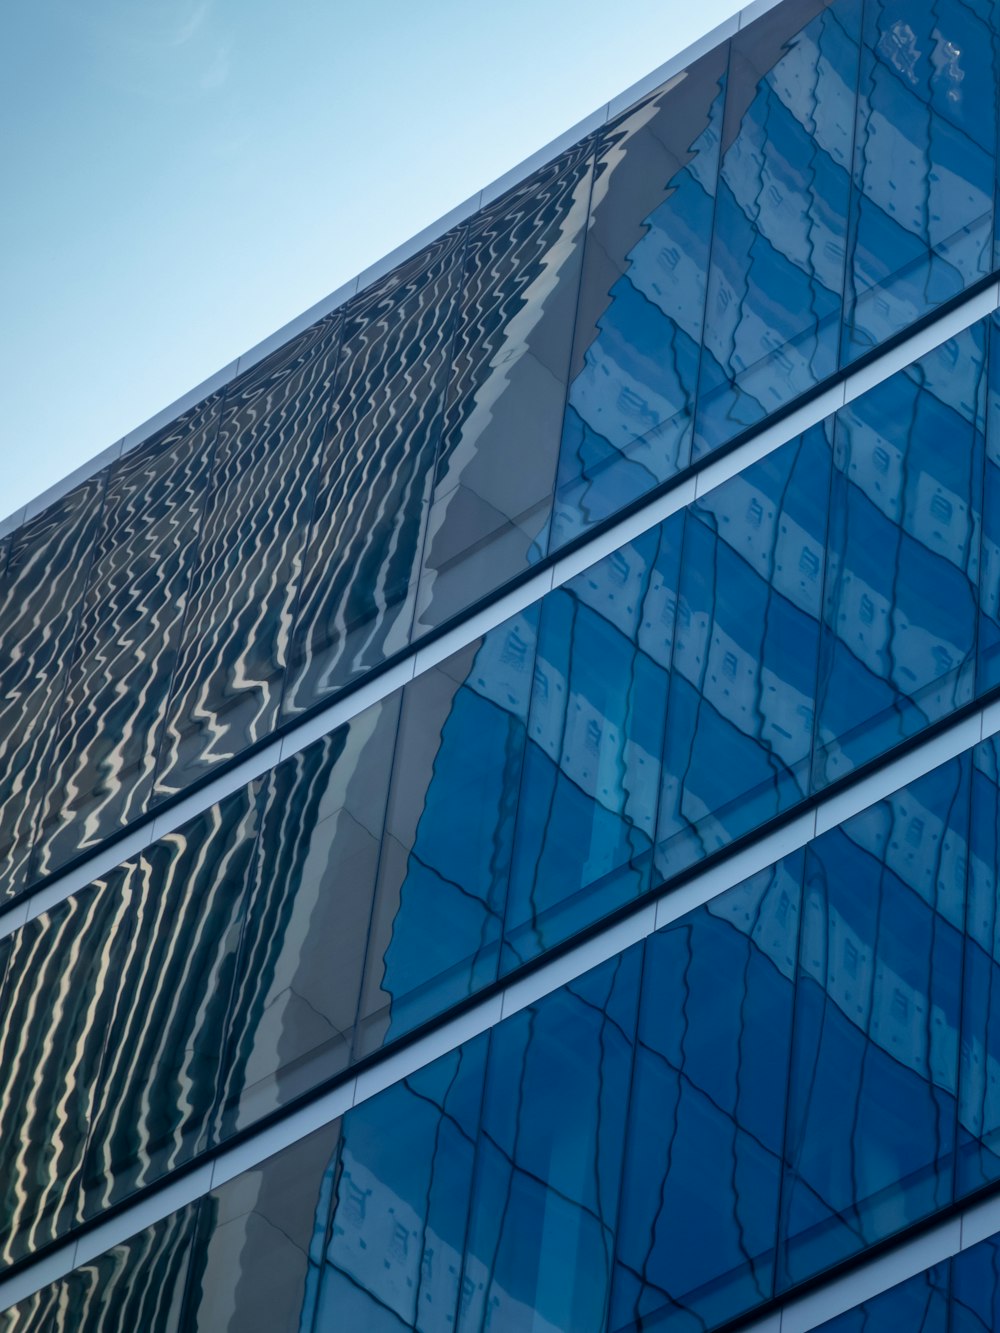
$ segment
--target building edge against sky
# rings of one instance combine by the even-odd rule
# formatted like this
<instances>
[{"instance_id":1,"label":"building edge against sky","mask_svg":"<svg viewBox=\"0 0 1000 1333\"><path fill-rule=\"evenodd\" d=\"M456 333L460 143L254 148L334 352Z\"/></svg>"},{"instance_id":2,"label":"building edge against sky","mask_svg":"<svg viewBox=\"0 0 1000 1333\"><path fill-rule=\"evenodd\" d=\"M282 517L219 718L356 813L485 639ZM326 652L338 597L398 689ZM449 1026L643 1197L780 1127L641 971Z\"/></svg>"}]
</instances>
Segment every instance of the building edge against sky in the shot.
<instances>
[{"instance_id":1,"label":"building edge against sky","mask_svg":"<svg viewBox=\"0 0 1000 1333\"><path fill-rule=\"evenodd\" d=\"M723 26L674 84L627 95L530 173L531 188L476 201L463 227L420 239L419 262L338 313L312 313L190 401L146 448L115 455L3 531L0 661L4 891L0 930L0 1151L9 1187L0 1218L0 1328L804 1328L996 1326L995 1233L1000 1232L998 809L1000 706L1000 291L995 239L998 24L989 4L786 0ZM537 421L550 433L551 474L530 472ZM529 443L506 477L515 426Z\"/></svg>"},{"instance_id":2,"label":"building edge against sky","mask_svg":"<svg viewBox=\"0 0 1000 1333\"><path fill-rule=\"evenodd\" d=\"M383 275L409 259L423 247L530 174L536 168L604 122L633 105L735 31L774 7L781 0L753 0L627 89L461 203L241 355L226 364L176 400L14 511L0 515L0 537L3 537L115 459L144 442L165 425L254 365L318 320L330 314Z\"/></svg>"}]
</instances>

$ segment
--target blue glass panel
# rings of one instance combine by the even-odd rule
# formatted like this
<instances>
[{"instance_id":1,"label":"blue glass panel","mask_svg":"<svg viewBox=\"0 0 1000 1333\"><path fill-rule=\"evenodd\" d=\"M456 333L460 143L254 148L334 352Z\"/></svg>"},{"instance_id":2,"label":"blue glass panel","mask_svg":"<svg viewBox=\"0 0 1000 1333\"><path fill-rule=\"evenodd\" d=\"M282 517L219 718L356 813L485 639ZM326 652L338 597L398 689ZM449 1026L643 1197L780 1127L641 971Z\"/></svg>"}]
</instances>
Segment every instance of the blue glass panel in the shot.
<instances>
[{"instance_id":1,"label":"blue glass panel","mask_svg":"<svg viewBox=\"0 0 1000 1333\"><path fill-rule=\"evenodd\" d=\"M285 717L303 711L408 643L441 422L465 236L461 230L449 233L363 293L345 309L329 439L321 458L315 507L289 654L288 678L282 706Z\"/></svg>"},{"instance_id":2,"label":"blue glass panel","mask_svg":"<svg viewBox=\"0 0 1000 1333\"><path fill-rule=\"evenodd\" d=\"M870 0L865 8L855 152L844 355L848 360L888 337L965 288L990 269L992 253L997 100L996 38L998 21L996 6L953 0Z\"/></svg>"},{"instance_id":3,"label":"blue glass panel","mask_svg":"<svg viewBox=\"0 0 1000 1333\"><path fill-rule=\"evenodd\" d=\"M640 496L688 464L721 136L728 48L724 43L606 128L598 144L594 184L558 473L551 545L556 547Z\"/></svg>"},{"instance_id":4,"label":"blue glass panel","mask_svg":"<svg viewBox=\"0 0 1000 1333\"><path fill-rule=\"evenodd\" d=\"M845 1313L817 1327L825 1333L904 1333L959 1333L959 1326L949 1321L949 1262L944 1262L874 1297Z\"/></svg>"},{"instance_id":5,"label":"blue glass panel","mask_svg":"<svg viewBox=\"0 0 1000 1333\"><path fill-rule=\"evenodd\" d=\"M211 468L221 403L219 395L198 405L145 444L125 456L111 469L94 558L76 639L77 652L69 668L58 736L51 759L48 791L37 834L33 874L45 874L144 814L152 786L158 745L182 627L192 569L198 557L198 540L207 479Z\"/></svg>"},{"instance_id":6,"label":"blue glass panel","mask_svg":"<svg viewBox=\"0 0 1000 1333\"><path fill-rule=\"evenodd\" d=\"M529 741L522 784L506 926L505 969L519 964L649 888L677 578L680 520L673 518L595 565L544 601L528 731Z\"/></svg>"},{"instance_id":7,"label":"blue glass panel","mask_svg":"<svg viewBox=\"0 0 1000 1333\"><path fill-rule=\"evenodd\" d=\"M444 430L438 459L417 606L417 630L438 626L531 565L546 549L591 187L593 145L585 139L489 205L470 222L461 303L456 329Z\"/></svg>"},{"instance_id":8,"label":"blue glass panel","mask_svg":"<svg viewBox=\"0 0 1000 1333\"><path fill-rule=\"evenodd\" d=\"M970 797L970 762L968 756L945 765L812 843L808 851L794 1029L783 1199L783 1258L777 1282L785 1288L946 1205L952 1198L964 906L964 880Z\"/></svg>"},{"instance_id":9,"label":"blue glass panel","mask_svg":"<svg viewBox=\"0 0 1000 1333\"><path fill-rule=\"evenodd\" d=\"M608 1316L614 1228L621 1173L627 1097L635 1029L641 950L635 947L493 1029L459 1317L459 1333L487 1328L517 1328L527 1320L554 1333L603 1333Z\"/></svg>"},{"instance_id":10,"label":"blue glass panel","mask_svg":"<svg viewBox=\"0 0 1000 1333\"><path fill-rule=\"evenodd\" d=\"M800 0L775 7L733 39L699 392L695 457L710 451L837 370L850 187L851 129L855 115L862 0Z\"/></svg>"},{"instance_id":11,"label":"blue glass panel","mask_svg":"<svg viewBox=\"0 0 1000 1333\"><path fill-rule=\"evenodd\" d=\"M823 579L830 450L823 425L786 445L711 492L689 510L686 523L657 840L656 876L662 880L799 801L808 789Z\"/></svg>"},{"instance_id":12,"label":"blue glass panel","mask_svg":"<svg viewBox=\"0 0 1000 1333\"><path fill-rule=\"evenodd\" d=\"M332 1214L319 1288L313 1333L338 1333L348 1329L376 1333L400 1330L439 1333L454 1328L481 1104L487 1041L484 1036L468 1043L351 1111L344 1119L341 1155L337 1171Z\"/></svg>"},{"instance_id":13,"label":"blue glass panel","mask_svg":"<svg viewBox=\"0 0 1000 1333\"><path fill-rule=\"evenodd\" d=\"M772 1289L803 856L798 852L647 940L617 1248L611 1328L710 1328L770 1297Z\"/></svg>"},{"instance_id":14,"label":"blue glass panel","mask_svg":"<svg viewBox=\"0 0 1000 1333\"><path fill-rule=\"evenodd\" d=\"M823 635L815 783L821 786L877 755L968 700L973 690L985 408L985 324L980 322L842 409L838 417Z\"/></svg>"},{"instance_id":15,"label":"blue glass panel","mask_svg":"<svg viewBox=\"0 0 1000 1333\"><path fill-rule=\"evenodd\" d=\"M951 1322L948 1333L991 1333L1000 1326L1000 1246L995 1236L956 1255L951 1259Z\"/></svg>"},{"instance_id":16,"label":"blue glass panel","mask_svg":"<svg viewBox=\"0 0 1000 1333\"><path fill-rule=\"evenodd\" d=\"M310 1333L316 1276L329 1212L330 1188L342 1122L333 1121L207 1194L201 1202L181 1329L186 1333ZM342 1328L363 1330L364 1325L345 1323Z\"/></svg>"},{"instance_id":17,"label":"blue glass panel","mask_svg":"<svg viewBox=\"0 0 1000 1333\"><path fill-rule=\"evenodd\" d=\"M0 1333L138 1333L186 1333L180 1318L197 1213L197 1204L177 1212L73 1270L69 1275L0 1313Z\"/></svg>"},{"instance_id":18,"label":"blue glass panel","mask_svg":"<svg viewBox=\"0 0 1000 1333\"><path fill-rule=\"evenodd\" d=\"M1000 779L998 742L991 739L974 750L963 1007L957 1174L956 1191L960 1195L1000 1179L1000 918L996 909L1000 892L1000 844L998 840L998 817L1000 813Z\"/></svg>"},{"instance_id":19,"label":"blue glass panel","mask_svg":"<svg viewBox=\"0 0 1000 1333\"><path fill-rule=\"evenodd\" d=\"M156 842L121 869L129 930L128 949L114 970L113 992L99 1029L106 1051L98 1084L89 1093L90 1135L84 1166L84 1216L92 1216L184 1164L207 1145L209 1117L218 1096L226 1015L229 1005L256 830L256 784L249 785Z\"/></svg>"},{"instance_id":20,"label":"blue glass panel","mask_svg":"<svg viewBox=\"0 0 1000 1333\"><path fill-rule=\"evenodd\" d=\"M17 894L26 877L35 822L48 780L48 764L68 662L72 659L75 628L91 562L107 477L103 472L77 488L12 535L5 574L0 589L0 899Z\"/></svg>"},{"instance_id":21,"label":"blue glass panel","mask_svg":"<svg viewBox=\"0 0 1000 1333\"><path fill-rule=\"evenodd\" d=\"M537 633L538 609L532 606L406 686L369 947L357 1049L364 1053L436 1015L496 977Z\"/></svg>"},{"instance_id":22,"label":"blue glass panel","mask_svg":"<svg viewBox=\"0 0 1000 1333\"><path fill-rule=\"evenodd\" d=\"M271 771L264 781L258 849L253 869L227 1038L226 1079L220 1137L242 1128L340 1072L348 1062L359 998L399 708L398 693L375 705Z\"/></svg>"},{"instance_id":23,"label":"blue glass panel","mask_svg":"<svg viewBox=\"0 0 1000 1333\"><path fill-rule=\"evenodd\" d=\"M335 314L321 321L228 385L207 494L198 568L192 581L157 768L155 797L163 797L179 791L271 731L277 720L288 647L288 627L296 600L312 500L315 468L326 430L336 358L339 320Z\"/></svg>"},{"instance_id":24,"label":"blue glass panel","mask_svg":"<svg viewBox=\"0 0 1000 1333\"><path fill-rule=\"evenodd\" d=\"M989 331L988 422L985 455L985 472L983 496L983 521L979 583L978 657L976 675L977 690L981 693L1000 683L1000 316L994 314L987 323Z\"/></svg>"}]
</instances>

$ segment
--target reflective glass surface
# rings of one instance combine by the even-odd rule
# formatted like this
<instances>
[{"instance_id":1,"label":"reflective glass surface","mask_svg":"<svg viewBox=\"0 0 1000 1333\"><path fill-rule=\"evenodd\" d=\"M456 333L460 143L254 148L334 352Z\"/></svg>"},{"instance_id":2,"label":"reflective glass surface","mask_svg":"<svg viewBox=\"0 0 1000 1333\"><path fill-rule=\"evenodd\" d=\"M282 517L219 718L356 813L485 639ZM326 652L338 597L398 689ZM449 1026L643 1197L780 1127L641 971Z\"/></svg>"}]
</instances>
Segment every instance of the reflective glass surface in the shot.
<instances>
[{"instance_id":1,"label":"reflective glass surface","mask_svg":"<svg viewBox=\"0 0 1000 1333\"><path fill-rule=\"evenodd\" d=\"M674 519L647 533L544 599L528 727L529 741L522 778L506 924L505 971L649 889L670 655L673 635L681 523Z\"/></svg>"},{"instance_id":2,"label":"reflective glass surface","mask_svg":"<svg viewBox=\"0 0 1000 1333\"><path fill-rule=\"evenodd\" d=\"M783 1252L778 1284L784 1287L894 1232L949 1202L953 1191L964 912L971 768L968 754L936 771L813 843L807 854L786 1139L788 1175L783 1193Z\"/></svg>"},{"instance_id":3,"label":"reflective glass surface","mask_svg":"<svg viewBox=\"0 0 1000 1333\"><path fill-rule=\"evenodd\" d=\"M552 538L554 548L673 475L689 463L724 107L728 44L721 45L609 126L599 138L566 411L561 442Z\"/></svg>"},{"instance_id":4,"label":"reflective glass surface","mask_svg":"<svg viewBox=\"0 0 1000 1333\"><path fill-rule=\"evenodd\" d=\"M717 488L689 509L686 518L657 834L656 877L661 880L797 802L808 790L823 583L830 470L829 423L824 423Z\"/></svg>"},{"instance_id":5,"label":"reflective glass surface","mask_svg":"<svg viewBox=\"0 0 1000 1333\"><path fill-rule=\"evenodd\" d=\"M843 356L848 361L964 289L991 269L996 156L998 14L994 5L975 0L865 0L855 147Z\"/></svg>"},{"instance_id":6,"label":"reflective glass surface","mask_svg":"<svg viewBox=\"0 0 1000 1333\"><path fill-rule=\"evenodd\" d=\"M487 1038L480 1037L414 1074L344 1116L340 1158L334 1175L331 1165L324 1202L333 1204L329 1215L317 1209L312 1253L319 1257L312 1328L315 1333L337 1333L348 1328L384 1333L413 1329L425 1333L442 1333L454 1327L482 1097Z\"/></svg>"},{"instance_id":7,"label":"reflective glass surface","mask_svg":"<svg viewBox=\"0 0 1000 1333\"><path fill-rule=\"evenodd\" d=\"M128 942L127 904L132 867L124 867L23 926L10 940L7 973L0 999L0 1177L5 1183L0 1202L0 1259L12 1263L69 1229L81 1217L81 1189L84 1149L98 1097L106 1031Z\"/></svg>"},{"instance_id":8,"label":"reflective glass surface","mask_svg":"<svg viewBox=\"0 0 1000 1333\"><path fill-rule=\"evenodd\" d=\"M288 343L7 539L0 597L0 851L7 894L61 866L244 750L529 568L541 557L637 499L977 281L991 265L999 17L987 0L786 0ZM706 712L678 658L665 833L683 863L689 823L700 802L727 822L704 748L732 742L752 824L790 799L801 780L797 739L816 709L821 748L812 778L819 786L997 681L1000 638L1000 524L992 440L982 484L984 340L979 332L950 339L911 373L851 404L838 422L819 697L804 687L805 648L784 686L798 713L769 739ZM690 773L670 774L672 764L690 748Z\"/></svg>"},{"instance_id":9,"label":"reflective glass surface","mask_svg":"<svg viewBox=\"0 0 1000 1333\"><path fill-rule=\"evenodd\" d=\"M944 1207L963 1191L995 1177L969 1173L995 1158L981 1073L992 1015L981 999L982 912L993 901L997 796L995 744L990 741L948 762L780 861L394 1085L202 1200L187 1286L184 1329L438 1330L714 1328ZM75 1069L93 1085L100 1044L75 1039L72 1016L37 1024L28 1010L101 1010L111 1052L136 1047L105 977L128 977L155 894L128 924L124 905L145 893L139 862L16 934L3 999L5 1052L14 1033L26 1051L45 1032L53 1052L75 1051ZM23 1230L30 1246L74 1220L81 1154L38 1117L97 1107L85 1164L122 1162L117 1180L129 1189L171 1164L166 1155L131 1158L106 1128L109 1078L80 1092L52 1064L33 1102L38 1145L5 1112L6 1178L24 1182L10 1197L28 1199L39 1164L50 1173L40 1211ZM940 1328L938 1304L949 1296L947 1271L848 1313L841 1328ZM32 959L46 932L62 930L81 962L61 991ZM977 1329L1000 1284L968 1277L952 1329ZM268 1100L240 1103L241 1125L281 1096L281 1074ZM327 752L317 785L330 797L338 762ZM224 899L193 883L206 922ZM154 1076L149 1105L169 1107L169 1101ZM90 1269L68 1280L91 1292ZM42 1293L27 1310L55 1308ZM265 796L263 824L280 797Z\"/></svg>"},{"instance_id":10,"label":"reflective glass surface","mask_svg":"<svg viewBox=\"0 0 1000 1333\"><path fill-rule=\"evenodd\" d=\"M314 1280L315 1218L329 1206L329 1175L331 1159L335 1162L341 1123L335 1121L302 1139L259 1165L211 1191L199 1204L198 1231L195 1238L182 1327L184 1333L277 1333L281 1330L310 1330L306 1313Z\"/></svg>"},{"instance_id":11,"label":"reflective glass surface","mask_svg":"<svg viewBox=\"0 0 1000 1333\"><path fill-rule=\"evenodd\" d=\"M512 578L545 553L557 463L593 165L592 145L585 140L488 205L469 225L461 301L456 326L443 435L437 463L417 605L417 630L436 626Z\"/></svg>"},{"instance_id":12,"label":"reflective glass surface","mask_svg":"<svg viewBox=\"0 0 1000 1333\"><path fill-rule=\"evenodd\" d=\"M944 1262L867 1301L844 1314L819 1326L826 1333L895 1333L905 1329L909 1333L957 1333L967 1327L960 1322L954 1323L949 1320L949 1262Z\"/></svg>"},{"instance_id":13,"label":"reflective glass surface","mask_svg":"<svg viewBox=\"0 0 1000 1333\"><path fill-rule=\"evenodd\" d=\"M951 1292L949 1333L990 1333L1000 1325L1000 1237L996 1236L954 1256L950 1263L951 1275Z\"/></svg>"},{"instance_id":14,"label":"reflective glass surface","mask_svg":"<svg viewBox=\"0 0 1000 1333\"><path fill-rule=\"evenodd\" d=\"M973 696L985 412L986 322L973 326L850 404L838 414L827 565L815 780L818 786L864 762L969 700Z\"/></svg>"},{"instance_id":15,"label":"reflective glass surface","mask_svg":"<svg viewBox=\"0 0 1000 1333\"><path fill-rule=\"evenodd\" d=\"M710 451L837 370L844 271L844 244L850 195L851 127L855 112L862 0L787 0L733 37L699 387L695 457Z\"/></svg>"},{"instance_id":16,"label":"reflective glass surface","mask_svg":"<svg viewBox=\"0 0 1000 1333\"><path fill-rule=\"evenodd\" d=\"M102 1022L93 1029L106 1046L98 1086L90 1108L89 1140L84 1168L84 1215L91 1216L181 1165L206 1146L209 1116L215 1103L222 1058L222 1034L229 1005L256 831L256 788L239 791L147 849L125 871L128 946L115 967L112 996Z\"/></svg>"},{"instance_id":17,"label":"reflective glass surface","mask_svg":"<svg viewBox=\"0 0 1000 1333\"><path fill-rule=\"evenodd\" d=\"M193 1205L170 1216L74 1270L64 1278L0 1313L1 1333L137 1333L185 1333L186 1326L181 1319L198 1206Z\"/></svg>"},{"instance_id":18,"label":"reflective glass surface","mask_svg":"<svg viewBox=\"0 0 1000 1333\"><path fill-rule=\"evenodd\" d=\"M10 542L5 573L0 588L0 900L17 894L26 880L35 823L44 794L55 726L94 544L106 478L103 473L78 488L14 534Z\"/></svg>"},{"instance_id":19,"label":"reflective glass surface","mask_svg":"<svg viewBox=\"0 0 1000 1333\"><path fill-rule=\"evenodd\" d=\"M972 807L970 832L961 1053L961 1074L957 1160L957 1193L963 1194L991 1183L1000 1177L1000 921L997 906L1000 895L1000 823L1000 771L998 767L998 741L992 740L977 747L972 774Z\"/></svg>"},{"instance_id":20,"label":"reflective glass surface","mask_svg":"<svg viewBox=\"0 0 1000 1333\"><path fill-rule=\"evenodd\" d=\"M338 341L339 316L331 315L228 385L207 491L198 568L193 576L157 767L156 795L173 794L271 731L277 720L287 656L289 623L295 607L312 504L316 459L325 438Z\"/></svg>"},{"instance_id":21,"label":"reflective glass surface","mask_svg":"<svg viewBox=\"0 0 1000 1333\"><path fill-rule=\"evenodd\" d=\"M768 1298L772 1290L782 1155L782 1137L799 922L803 855L798 853L650 938L647 944L619 1223L611 1328L713 1326Z\"/></svg>"},{"instance_id":22,"label":"reflective glass surface","mask_svg":"<svg viewBox=\"0 0 1000 1333\"><path fill-rule=\"evenodd\" d=\"M43 875L145 813L152 786L158 744L184 620L192 571L198 558L200 525L219 421L220 399L214 396L198 406L126 458L111 472L76 640L76 651L69 665L56 740L49 764L48 788L36 837L34 874Z\"/></svg>"},{"instance_id":23,"label":"reflective glass surface","mask_svg":"<svg viewBox=\"0 0 1000 1333\"><path fill-rule=\"evenodd\" d=\"M532 606L408 685L403 692L401 721L368 952L357 1049L362 1055L441 1012L495 979L510 869L512 834L522 770L527 714L536 649L538 608Z\"/></svg>"},{"instance_id":24,"label":"reflective glass surface","mask_svg":"<svg viewBox=\"0 0 1000 1333\"><path fill-rule=\"evenodd\" d=\"M636 947L499 1025L493 1032L457 1329L464 1333L487 1328L541 1327L564 1333L602 1333L608 1317L615 1222L621 1178L626 1106L634 1043L641 951Z\"/></svg>"},{"instance_id":25,"label":"reflective glass surface","mask_svg":"<svg viewBox=\"0 0 1000 1333\"><path fill-rule=\"evenodd\" d=\"M232 1006L227 1022L224 1096L218 1135L224 1138L344 1069L349 1060L365 955L399 707L399 696L391 696L276 768L263 780L258 851L253 866Z\"/></svg>"},{"instance_id":26,"label":"reflective glass surface","mask_svg":"<svg viewBox=\"0 0 1000 1333\"><path fill-rule=\"evenodd\" d=\"M319 469L314 517L292 637L283 711L286 716L301 712L408 643L441 423L465 235L454 231L350 303L344 310L342 341L332 393L330 432Z\"/></svg>"},{"instance_id":27,"label":"reflective glass surface","mask_svg":"<svg viewBox=\"0 0 1000 1333\"><path fill-rule=\"evenodd\" d=\"M979 577L979 603L976 683L978 691L982 692L1000 684L1000 319L995 315L987 323L989 334L989 366L987 404L987 427L983 492L983 515Z\"/></svg>"}]
</instances>

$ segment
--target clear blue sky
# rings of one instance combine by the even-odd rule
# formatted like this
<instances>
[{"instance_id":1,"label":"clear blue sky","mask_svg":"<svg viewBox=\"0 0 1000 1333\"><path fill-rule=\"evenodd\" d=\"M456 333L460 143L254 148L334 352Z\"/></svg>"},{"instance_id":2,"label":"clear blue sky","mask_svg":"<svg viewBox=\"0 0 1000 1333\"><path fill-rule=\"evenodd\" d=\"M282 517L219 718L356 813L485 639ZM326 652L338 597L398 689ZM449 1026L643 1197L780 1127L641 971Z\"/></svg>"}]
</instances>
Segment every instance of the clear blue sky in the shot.
<instances>
[{"instance_id":1,"label":"clear blue sky","mask_svg":"<svg viewBox=\"0 0 1000 1333\"><path fill-rule=\"evenodd\" d=\"M0 339L0 517L6 515L632 83L740 7L740 0L507 0L489 4L463 0L26 0L7 9L0 63L0 295L3 311Z\"/></svg>"}]
</instances>

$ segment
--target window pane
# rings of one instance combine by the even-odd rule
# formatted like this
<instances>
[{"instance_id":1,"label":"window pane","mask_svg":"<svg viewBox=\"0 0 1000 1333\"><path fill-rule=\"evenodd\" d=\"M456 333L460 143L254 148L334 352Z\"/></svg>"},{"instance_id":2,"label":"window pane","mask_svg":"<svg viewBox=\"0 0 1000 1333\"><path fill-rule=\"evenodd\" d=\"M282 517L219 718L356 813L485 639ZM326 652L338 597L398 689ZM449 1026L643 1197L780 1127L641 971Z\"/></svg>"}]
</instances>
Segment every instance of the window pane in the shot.
<instances>
[{"instance_id":1,"label":"window pane","mask_svg":"<svg viewBox=\"0 0 1000 1333\"><path fill-rule=\"evenodd\" d=\"M493 1029L458 1331L537 1325L557 1333L603 1333L608 1317L614 1229L621 1173L627 1097L635 1029L641 950L635 947Z\"/></svg>"},{"instance_id":2,"label":"window pane","mask_svg":"<svg viewBox=\"0 0 1000 1333\"><path fill-rule=\"evenodd\" d=\"M695 457L707 453L837 370L851 165L851 126L855 116L861 0L787 0L733 37L699 395Z\"/></svg>"},{"instance_id":3,"label":"window pane","mask_svg":"<svg viewBox=\"0 0 1000 1333\"><path fill-rule=\"evenodd\" d=\"M73 640L96 537L107 475L101 472L12 535L6 571L0 589L0 781L0 899L15 895L25 883L35 822L48 780L50 755L67 666L73 652Z\"/></svg>"},{"instance_id":4,"label":"window pane","mask_svg":"<svg viewBox=\"0 0 1000 1333\"><path fill-rule=\"evenodd\" d=\"M976 629L976 595L985 421L985 324L980 322L850 404L838 414L823 637L815 783L821 786L884 751L972 698Z\"/></svg>"},{"instance_id":5,"label":"window pane","mask_svg":"<svg viewBox=\"0 0 1000 1333\"><path fill-rule=\"evenodd\" d=\"M660 1327L713 1327L772 1296L784 1118L800 904L803 854L798 852L647 940L620 1217L611 1329Z\"/></svg>"},{"instance_id":6,"label":"window pane","mask_svg":"<svg viewBox=\"0 0 1000 1333\"><path fill-rule=\"evenodd\" d=\"M943 849L968 840L970 765L967 755L940 768L811 844L807 853L802 939L797 986L783 1204L784 1253L779 1288L811 1275L947 1205L952 1198L964 901L964 861Z\"/></svg>"},{"instance_id":7,"label":"window pane","mask_svg":"<svg viewBox=\"0 0 1000 1333\"><path fill-rule=\"evenodd\" d=\"M949 1322L949 1263L945 1262L867 1301L842 1315L819 1326L817 1333L903 1333L959 1333L959 1326Z\"/></svg>"},{"instance_id":8,"label":"window pane","mask_svg":"<svg viewBox=\"0 0 1000 1333\"><path fill-rule=\"evenodd\" d=\"M1000 921L996 907L1000 893L1000 846L998 842L998 815L1000 811L1000 775L998 771L998 742L992 739L975 748L972 775L972 810L968 886L969 901L966 928L958 1146L957 1191L960 1195L1000 1179L1000 963Z\"/></svg>"},{"instance_id":9,"label":"window pane","mask_svg":"<svg viewBox=\"0 0 1000 1333\"><path fill-rule=\"evenodd\" d=\"M167 699L180 639L192 570L197 559L200 524L219 420L220 400L218 395L197 406L148 443L123 457L112 469L64 700L57 742L50 763L49 787L38 833L34 874L48 873L146 813Z\"/></svg>"},{"instance_id":10,"label":"window pane","mask_svg":"<svg viewBox=\"0 0 1000 1333\"><path fill-rule=\"evenodd\" d=\"M806 794L812 739L830 468L826 422L715 489L689 509L686 522L659 818L656 875L661 881L798 802Z\"/></svg>"},{"instance_id":11,"label":"window pane","mask_svg":"<svg viewBox=\"0 0 1000 1333\"><path fill-rule=\"evenodd\" d=\"M512 882L506 922L505 969L519 964L649 889L660 758L662 748L679 547L679 521L674 519L640 537L544 599L528 733L529 741L520 796Z\"/></svg>"},{"instance_id":12,"label":"window pane","mask_svg":"<svg viewBox=\"0 0 1000 1333\"><path fill-rule=\"evenodd\" d=\"M0 1177L6 1184L0 1199L0 1261L13 1263L65 1232L81 1217L81 1179L84 1151L94 1112L110 1014L127 947L130 867L123 867L22 926L11 938L9 967L0 1002Z\"/></svg>"},{"instance_id":13,"label":"window pane","mask_svg":"<svg viewBox=\"0 0 1000 1333\"><path fill-rule=\"evenodd\" d=\"M412 1329L422 1333L441 1333L454 1327L482 1095L487 1038L480 1036L352 1110L343 1120L344 1132L313 1332L336 1333L349 1329L375 1333Z\"/></svg>"},{"instance_id":14,"label":"window pane","mask_svg":"<svg viewBox=\"0 0 1000 1333\"><path fill-rule=\"evenodd\" d=\"M155 843L123 868L129 929L128 950L119 960L112 985L114 993L99 1029L108 1049L90 1107L91 1131L84 1172L85 1216L92 1216L183 1164L207 1146L208 1122L218 1094L224 1027L230 999L256 829L256 784L238 791Z\"/></svg>"},{"instance_id":15,"label":"window pane","mask_svg":"<svg viewBox=\"0 0 1000 1333\"><path fill-rule=\"evenodd\" d=\"M330 1182L340 1131L339 1120L325 1126L211 1192L201 1201L182 1333L276 1333L280 1330L308 1330L317 1272L327 1221Z\"/></svg>"},{"instance_id":16,"label":"window pane","mask_svg":"<svg viewBox=\"0 0 1000 1333\"><path fill-rule=\"evenodd\" d=\"M526 568L546 550L591 184L592 145L586 140L486 207L470 224L442 443L437 465L417 610L417 630L439 625Z\"/></svg>"},{"instance_id":17,"label":"window pane","mask_svg":"<svg viewBox=\"0 0 1000 1333\"><path fill-rule=\"evenodd\" d=\"M184 1333L181 1317L197 1204L170 1216L77 1268L61 1280L46 1287L0 1314L0 1333L138 1333Z\"/></svg>"},{"instance_id":18,"label":"window pane","mask_svg":"<svg viewBox=\"0 0 1000 1333\"><path fill-rule=\"evenodd\" d=\"M227 1040L225 1101L220 1136L225 1137L337 1074L348 1062L359 997L400 698L394 694L274 769L264 780L259 843L252 878Z\"/></svg>"},{"instance_id":19,"label":"window pane","mask_svg":"<svg viewBox=\"0 0 1000 1333\"><path fill-rule=\"evenodd\" d=\"M844 358L850 360L964 289L991 268L996 131L996 6L958 0L880 0L865 6L854 164L853 227L848 272L848 303Z\"/></svg>"},{"instance_id":20,"label":"window pane","mask_svg":"<svg viewBox=\"0 0 1000 1333\"><path fill-rule=\"evenodd\" d=\"M310 707L408 643L437 448L465 238L462 230L452 232L380 281L345 308L343 336L334 388L330 436L320 462L314 518L304 563L302 593L295 617L283 711L285 717Z\"/></svg>"},{"instance_id":21,"label":"window pane","mask_svg":"<svg viewBox=\"0 0 1000 1333\"><path fill-rule=\"evenodd\" d=\"M358 1049L363 1054L434 1016L496 978L537 631L537 608L533 606L413 681L404 690L400 730L367 964Z\"/></svg>"},{"instance_id":22,"label":"window pane","mask_svg":"<svg viewBox=\"0 0 1000 1333\"><path fill-rule=\"evenodd\" d=\"M287 654L288 625L295 605L313 493L316 459L324 439L336 358L338 317L331 315L237 379L227 389L207 496L198 570L192 582L156 778L156 794L162 797L180 790L270 732L276 723Z\"/></svg>"},{"instance_id":23,"label":"window pane","mask_svg":"<svg viewBox=\"0 0 1000 1333\"><path fill-rule=\"evenodd\" d=\"M701 342L729 48L724 43L610 125L599 139L566 413L561 444L552 544L557 547L687 466Z\"/></svg>"}]
</instances>

